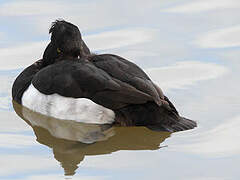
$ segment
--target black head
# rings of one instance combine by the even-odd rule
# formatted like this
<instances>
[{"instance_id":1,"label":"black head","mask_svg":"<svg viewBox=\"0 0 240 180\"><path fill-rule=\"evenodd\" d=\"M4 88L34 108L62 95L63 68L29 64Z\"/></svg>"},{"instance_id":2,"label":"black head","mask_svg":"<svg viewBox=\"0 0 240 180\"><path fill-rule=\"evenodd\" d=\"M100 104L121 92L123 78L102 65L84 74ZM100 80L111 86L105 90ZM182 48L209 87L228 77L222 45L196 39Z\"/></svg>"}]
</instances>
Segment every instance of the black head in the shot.
<instances>
[{"instance_id":1,"label":"black head","mask_svg":"<svg viewBox=\"0 0 240 180\"><path fill-rule=\"evenodd\" d=\"M66 55L70 55L75 57L80 56L82 40L80 31L79 31L78 27L70 23L63 20L55 20L57 21L53 22L51 27L49 31L50 34L51 32L51 42L54 47L56 47L56 49L57 53Z\"/></svg>"},{"instance_id":2,"label":"black head","mask_svg":"<svg viewBox=\"0 0 240 180\"><path fill-rule=\"evenodd\" d=\"M43 57L43 66L46 66L54 63L62 59L68 58L85 57L89 55L90 55L90 51L83 40L82 40L80 31L79 31L78 27L70 23L63 20L55 20L57 21L53 22L51 28L50 27L49 33L51 33L51 41L48 45L44 52Z\"/></svg>"}]
</instances>

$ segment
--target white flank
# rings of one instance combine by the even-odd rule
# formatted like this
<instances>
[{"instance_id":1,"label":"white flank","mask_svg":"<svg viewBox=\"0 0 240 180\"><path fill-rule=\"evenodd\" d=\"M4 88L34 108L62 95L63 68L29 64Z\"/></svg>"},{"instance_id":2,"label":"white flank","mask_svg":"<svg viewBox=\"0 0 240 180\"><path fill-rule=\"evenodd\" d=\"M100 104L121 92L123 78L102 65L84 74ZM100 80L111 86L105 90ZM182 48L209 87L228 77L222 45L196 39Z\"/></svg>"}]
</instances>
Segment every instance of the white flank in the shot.
<instances>
[{"instance_id":1,"label":"white flank","mask_svg":"<svg viewBox=\"0 0 240 180\"><path fill-rule=\"evenodd\" d=\"M84 98L76 98L64 97L60 95L56 94L49 95L45 95L40 92L31 84L28 88L23 95L22 100L22 105L34 111L42 114L60 119L69 120L73 120L79 122L88 123L101 124L112 123L115 117L115 113L111 110L99 105L88 99Z\"/></svg>"}]
</instances>

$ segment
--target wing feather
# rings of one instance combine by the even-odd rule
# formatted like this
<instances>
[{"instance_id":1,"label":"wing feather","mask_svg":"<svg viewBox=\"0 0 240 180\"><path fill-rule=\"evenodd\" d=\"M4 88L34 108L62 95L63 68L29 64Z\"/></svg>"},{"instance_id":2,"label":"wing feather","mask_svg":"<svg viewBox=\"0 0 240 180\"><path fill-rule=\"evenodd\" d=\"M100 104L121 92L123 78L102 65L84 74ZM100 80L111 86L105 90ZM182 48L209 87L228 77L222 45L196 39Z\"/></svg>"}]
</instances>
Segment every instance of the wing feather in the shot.
<instances>
[{"instance_id":1,"label":"wing feather","mask_svg":"<svg viewBox=\"0 0 240 180\"><path fill-rule=\"evenodd\" d=\"M109 74L111 76L134 87L140 91L145 93L153 97L154 101L156 101L159 105L160 100L160 96L159 96L158 92L153 83L144 71L135 64L119 56L114 55L110 54L104 54L102 55L97 55L90 57L90 61L97 67L103 70Z\"/></svg>"},{"instance_id":2,"label":"wing feather","mask_svg":"<svg viewBox=\"0 0 240 180\"><path fill-rule=\"evenodd\" d=\"M109 108L114 109L120 108L130 104L142 104L148 101L153 101L153 98L149 95L137 89L133 86L118 79L112 77L102 69L98 68L90 62L81 60L77 62L73 61L62 61L53 65L51 65L39 71L34 77L32 81L33 85L41 92L45 94L52 94L56 93L63 96L67 97L80 98L88 98L92 100L97 103Z\"/></svg>"}]
</instances>

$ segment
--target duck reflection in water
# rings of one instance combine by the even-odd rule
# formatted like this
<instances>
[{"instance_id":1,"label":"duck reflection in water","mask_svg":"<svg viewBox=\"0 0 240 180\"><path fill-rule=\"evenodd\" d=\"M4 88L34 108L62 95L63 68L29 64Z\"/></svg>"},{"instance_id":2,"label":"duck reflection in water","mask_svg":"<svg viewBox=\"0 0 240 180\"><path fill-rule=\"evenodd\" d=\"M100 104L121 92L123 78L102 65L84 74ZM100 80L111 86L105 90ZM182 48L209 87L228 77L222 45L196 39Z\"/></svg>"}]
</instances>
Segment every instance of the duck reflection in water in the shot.
<instances>
[{"instance_id":1,"label":"duck reflection in water","mask_svg":"<svg viewBox=\"0 0 240 180\"><path fill-rule=\"evenodd\" d=\"M15 111L26 123L32 127L38 142L52 148L55 159L60 162L64 170L66 176L70 176L74 175L79 163L83 160L85 156L93 156L112 153L121 150L156 150L160 148L160 144L172 134L168 132L159 132L153 131L145 127L118 127L106 124L102 125L80 123L68 120L61 120L46 116L32 111L18 104L13 101L13 106ZM158 128L150 127L156 130Z\"/></svg>"}]
</instances>

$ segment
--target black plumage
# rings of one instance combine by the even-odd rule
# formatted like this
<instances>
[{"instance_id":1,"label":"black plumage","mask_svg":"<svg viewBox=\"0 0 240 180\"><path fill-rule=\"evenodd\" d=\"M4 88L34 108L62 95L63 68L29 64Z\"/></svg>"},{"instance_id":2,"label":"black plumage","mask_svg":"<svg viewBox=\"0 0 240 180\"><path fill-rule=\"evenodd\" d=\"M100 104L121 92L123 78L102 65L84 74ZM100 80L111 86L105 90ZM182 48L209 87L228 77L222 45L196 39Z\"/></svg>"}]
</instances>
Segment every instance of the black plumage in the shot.
<instances>
[{"instance_id":1,"label":"black plumage","mask_svg":"<svg viewBox=\"0 0 240 180\"><path fill-rule=\"evenodd\" d=\"M174 106L157 85L153 83L144 71L135 64L117 55L107 54L98 55L90 53L89 49L81 37L80 31L73 24L63 21L56 21L51 28L52 38L44 53L43 59L24 70L16 80L13 87L13 99L21 104L21 96L23 91L32 83L34 87L43 93L48 95L56 93L66 97L81 98L86 98L90 99L96 103L113 110L116 113L115 124L124 125L124 126L133 125L158 126L158 129L166 130L171 132L190 129L196 127L196 123L180 116Z\"/></svg>"}]
</instances>

